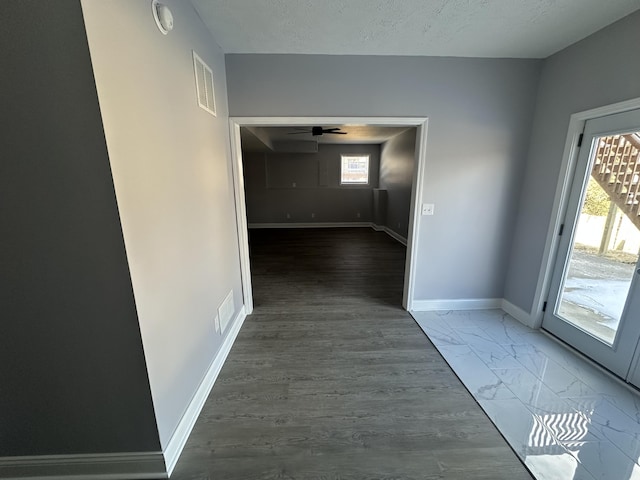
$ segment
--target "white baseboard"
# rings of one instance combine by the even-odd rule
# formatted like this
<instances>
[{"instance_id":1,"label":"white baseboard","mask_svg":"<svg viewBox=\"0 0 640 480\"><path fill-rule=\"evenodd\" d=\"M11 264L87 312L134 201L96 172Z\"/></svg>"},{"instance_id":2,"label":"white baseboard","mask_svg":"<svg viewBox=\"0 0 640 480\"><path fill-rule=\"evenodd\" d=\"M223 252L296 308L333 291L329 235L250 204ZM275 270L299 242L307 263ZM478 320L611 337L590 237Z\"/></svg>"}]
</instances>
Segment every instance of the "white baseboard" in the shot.
<instances>
[{"instance_id":1,"label":"white baseboard","mask_svg":"<svg viewBox=\"0 0 640 480\"><path fill-rule=\"evenodd\" d=\"M531 328L537 328L531 315L508 301L504 299L496 298L490 299L462 299L424 300L413 300L411 311L417 312L426 311L461 310L501 309L505 312L521 323Z\"/></svg>"},{"instance_id":2,"label":"white baseboard","mask_svg":"<svg viewBox=\"0 0 640 480\"><path fill-rule=\"evenodd\" d=\"M407 239L389 228L385 226L381 226L383 227L379 227L381 231L383 231L392 238L399 242L400 243L405 246L407 246ZM376 230L376 228L374 225L374 230Z\"/></svg>"},{"instance_id":3,"label":"white baseboard","mask_svg":"<svg viewBox=\"0 0 640 480\"><path fill-rule=\"evenodd\" d=\"M94 454L56 455L5 457L0 459L0 479L57 480L138 480L168 478L165 466L165 462L162 452L156 452Z\"/></svg>"},{"instance_id":4,"label":"white baseboard","mask_svg":"<svg viewBox=\"0 0 640 480\"><path fill-rule=\"evenodd\" d=\"M205 403L239 332L246 317L244 305L234 319L227 335L219 351L204 377L198 389L192 399L163 453L166 464L166 468L169 475L173 472L178 460Z\"/></svg>"},{"instance_id":5,"label":"white baseboard","mask_svg":"<svg viewBox=\"0 0 640 480\"><path fill-rule=\"evenodd\" d=\"M160 452L64 455L0 457L0 479L31 480L146 480L169 478L176 464L208 396L217 378L246 317L245 310L243 306L234 319L227 335L216 357L212 363L164 451Z\"/></svg>"},{"instance_id":6,"label":"white baseboard","mask_svg":"<svg viewBox=\"0 0 640 480\"><path fill-rule=\"evenodd\" d=\"M248 229L274 229L297 228L343 228L366 227L370 227L376 231L382 231L386 233L394 239L405 246L407 246L407 239L397 233L386 226L382 226L369 222L320 222L316 223L254 223L248 224Z\"/></svg>"},{"instance_id":7,"label":"white baseboard","mask_svg":"<svg viewBox=\"0 0 640 480\"><path fill-rule=\"evenodd\" d=\"M508 314L521 323L531 328L536 328L534 320L530 314L513 304L505 299L503 299L501 308Z\"/></svg>"},{"instance_id":8,"label":"white baseboard","mask_svg":"<svg viewBox=\"0 0 640 480\"><path fill-rule=\"evenodd\" d=\"M496 309L502 309L503 299L495 298L489 298L487 299L450 299L428 300L413 300L411 310L416 312L423 311L461 310L473 310Z\"/></svg>"},{"instance_id":9,"label":"white baseboard","mask_svg":"<svg viewBox=\"0 0 640 480\"><path fill-rule=\"evenodd\" d=\"M298 228L342 228L365 227L371 227L371 222L318 222L316 223L252 223L248 224L248 229L275 229Z\"/></svg>"}]
</instances>

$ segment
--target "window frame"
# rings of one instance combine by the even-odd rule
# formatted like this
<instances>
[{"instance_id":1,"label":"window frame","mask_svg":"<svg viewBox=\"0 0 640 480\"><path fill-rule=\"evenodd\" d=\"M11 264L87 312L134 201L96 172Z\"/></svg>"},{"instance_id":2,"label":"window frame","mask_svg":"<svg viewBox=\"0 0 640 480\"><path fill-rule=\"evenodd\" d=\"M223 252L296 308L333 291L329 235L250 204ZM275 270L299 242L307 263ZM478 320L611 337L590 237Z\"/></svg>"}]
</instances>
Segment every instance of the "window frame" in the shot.
<instances>
[{"instance_id":1,"label":"window frame","mask_svg":"<svg viewBox=\"0 0 640 480\"><path fill-rule=\"evenodd\" d=\"M371 155L369 154L345 153L340 154L340 186L369 186L371 183ZM359 182L347 181L345 182L343 177L344 171L344 166L345 158L355 157L366 158L367 176L366 182Z\"/></svg>"}]
</instances>

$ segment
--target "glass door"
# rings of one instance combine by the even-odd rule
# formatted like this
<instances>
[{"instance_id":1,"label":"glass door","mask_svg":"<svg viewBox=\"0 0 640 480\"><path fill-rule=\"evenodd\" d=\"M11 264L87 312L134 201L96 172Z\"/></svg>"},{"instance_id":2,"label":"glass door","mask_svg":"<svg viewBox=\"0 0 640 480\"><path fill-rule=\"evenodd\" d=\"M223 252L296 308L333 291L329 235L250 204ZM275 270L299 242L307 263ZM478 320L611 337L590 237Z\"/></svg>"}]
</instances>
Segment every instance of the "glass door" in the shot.
<instances>
[{"instance_id":1,"label":"glass door","mask_svg":"<svg viewBox=\"0 0 640 480\"><path fill-rule=\"evenodd\" d=\"M541 326L621 377L635 381L635 376L630 369L640 338L640 268L638 264L640 248L640 110L593 119L587 122L576 166L547 306Z\"/></svg>"}]
</instances>

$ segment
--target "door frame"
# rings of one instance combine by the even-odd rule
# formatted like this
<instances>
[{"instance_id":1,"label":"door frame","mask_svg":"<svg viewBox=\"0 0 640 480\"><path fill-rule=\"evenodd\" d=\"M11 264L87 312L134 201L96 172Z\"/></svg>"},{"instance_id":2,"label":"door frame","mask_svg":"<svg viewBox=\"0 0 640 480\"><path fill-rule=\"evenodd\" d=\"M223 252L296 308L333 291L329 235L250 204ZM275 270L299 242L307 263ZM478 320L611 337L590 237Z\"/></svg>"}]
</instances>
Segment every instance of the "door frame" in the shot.
<instances>
[{"instance_id":1,"label":"door frame","mask_svg":"<svg viewBox=\"0 0 640 480\"><path fill-rule=\"evenodd\" d=\"M601 139L640 129L640 109L611 115L602 116L586 122L583 139L571 184L564 222L564 233L558 244L558 249L549 291L547 309L543 316L543 328L623 379L627 379L631 362L634 358L640 336L640 324L631 320L638 316L638 307L640 300L640 278L636 277L637 264L632 267L626 291L624 311L620 312L619 322L613 341L604 338L575 320L572 314L560 313L561 303L569 277L569 272L574 257L577 227L584 212L585 199L587 195L587 186L595 174L596 155ZM611 198L613 203L613 193L606 192ZM636 307L634 316L634 303Z\"/></svg>"},{"instance_id":2,"label":"door frame","mask_svg":"<svg viewBox=\"0 0 640 480\"><path fill-rule=\"evenodd\" d=\"M417 248L420 236L420 205L422 201L425 175L428 118L424 117L229 117L231 148L233 184L236 212L236 220L240 261L243 298L246 314L253 312L253 299L250 266L248 235L242 153L240 131L240 126L261 126L265 127L322 124L346 124L384 126L417 127L414 173L413 173L405 271L402 306L409 311L414 303L415 280L417 265Z\"/></svg>"},{"instance_id":3,"label":"door frame","mask_svg":"<svg viewBox=\"0 0 640 480\"><path fill-rule=\"evenodd\" d=\"M626 112L631 110L640 109L640 97L629 100L572 114L570 118L569 126L557 183L553 206L548 229L531 312L531 327L538 330L541 326L543 315L543 307L550 293L551 280L561 238L558 233L566 214L571 186L579 153L578 140L584 130L586 121L603 116Z\"/></svg>"}]
</instances>

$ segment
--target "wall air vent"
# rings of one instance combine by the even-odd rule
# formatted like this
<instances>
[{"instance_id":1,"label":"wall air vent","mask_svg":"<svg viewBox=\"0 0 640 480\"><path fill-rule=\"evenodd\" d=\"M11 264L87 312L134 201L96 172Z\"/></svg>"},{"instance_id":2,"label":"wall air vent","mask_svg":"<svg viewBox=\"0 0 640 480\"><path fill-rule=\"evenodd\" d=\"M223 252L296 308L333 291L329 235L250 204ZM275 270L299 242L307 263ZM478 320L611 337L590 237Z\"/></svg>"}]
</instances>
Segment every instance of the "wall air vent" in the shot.
<instances>
[{"instance_id":1,"label":"wall air vent","mask_svg":"<svg viewBox=\"0 0 640 480\"><path fill-rule=\"evenodd\" d=\"M197 96L198 104L201 108L213 115L216 116L213 75L212 71L194 51L193 54Z\"/></svg>"}]
</instances>

